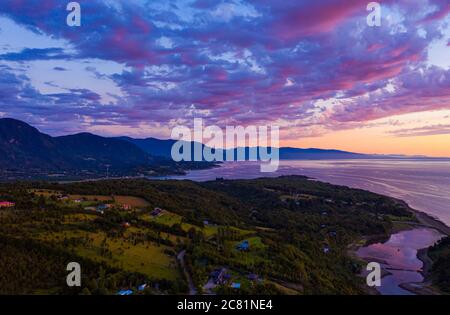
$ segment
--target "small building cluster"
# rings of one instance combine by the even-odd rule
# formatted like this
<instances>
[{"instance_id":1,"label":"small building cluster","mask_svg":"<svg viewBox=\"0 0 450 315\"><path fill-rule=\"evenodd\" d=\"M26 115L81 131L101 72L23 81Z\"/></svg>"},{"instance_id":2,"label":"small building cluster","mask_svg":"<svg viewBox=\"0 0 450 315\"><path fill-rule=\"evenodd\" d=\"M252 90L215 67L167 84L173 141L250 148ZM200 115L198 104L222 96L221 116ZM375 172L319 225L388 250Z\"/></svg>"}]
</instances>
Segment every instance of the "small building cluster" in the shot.
<instances>
[{"instance_id":1,"label":"small building cluster","mask_svg":"<svg viewBox=\"0 0 450 315\"><path fill-rule=\"evenodd\" d=\"M250 281L259 281L261 280L259 276L256 274L250 273L252 274L250 274L247 276Z\"/></svg>"},{"instance_id":2,"label":"small building cluster","mask_svg":"<svg viewBox=\"0 0 450 315\"><path fill-rule=\"evenodd\" d=\"M214 294L214 289L218 286L227 286L233 289L239 290L242 286L241 280L243 280L243 273L238 276L234 276L231 271L224 267L221 267L211 272L207 282L203 287L207 295L208 294ZM249 281L254 282L261 282L264 280L258 275L253 273L249 273L246 277Z\"/></svg>"},{"instance_id":3,"label":"small building cluster","mask_svg":"<svg viewBox=\"0 0 450 315\"><path fill-rule=\"evenodd\" d=\"M134 294L134 291L130 289L125 289L127 290L121 290L117 292L117 295L120 295L125 296ZM144 291L146 289L147 285L145 282L144 284L142 284L137 287L137 291Z\"/></svg>"},{"instance_id":4,"label":"small building cluster","mask_svg":"<svg viewBox=\"0 0 450 315\"><path fill-rule=\"evenodd\" d=\"M250 249L250 245L248 241L249 240L245 240L243 241L236 246L236 249L240 251L249 251Z\"/></svg>"},{"instance_id":5,"label":"small building cluster","mask_svg":"<svg viewBox=\"0 0 450 315\"><path fill-rule=\"evenodd\" d=\"M104 210L112 208L112 204L101 204L97 206L96 209L98 211L104 211Z\"/></svg>"},{"instance_id":6,"label":"small building cluster","mask_svg":"<svg viewBox=\"0 0 450 315\"><path fill-rule=\"evenodd\" d=\"M157 217L162 215L164 210L160 208L157 207L153 209L150 214L151 214L152 217Z\"/></svg>"},{"instance_id":7,"label":"small building cluster","mask_svg":"<svg viewBox=\"0 0 450 315\"><path fill-rule=\"evenodd\" d=\"M101 214L104 214L105 210L112 208L114 206L111 204L101 204L95 207L93 206L85 207L84 210L90 211L94 211Z\"/></svg>"},{"instance_id":8,"label":"small building cluster","mask_svg":"<svg viewBox=\"0 0 450 315\"><path fill-rule=\"evenodd\" d=\"M95 207L86 207L83 209L88 210L92 210L100 213L103 214L105 210L110 209L114 207L114 204L101 204ZM124 204L120 207L124 210L128 211L132 210L133 207L131 205L127 204Z\"/></svg>"},{"instance_id":9,"label":"small building cluster","mask_svg":"<svg viewBox=\"0 0 450 315\"><path fill-rule=\"evenodd\" d=\"M132 209L132 206L128 204L123 204L122 207L123 210L127 210L128 211Z\"/></svg>"},{"instance_id":10,"label":"small building cluster","mask_svg":"<svg viewBox=\"0 0 450 315\"><path fill-rule=\"evenodd\" d=\"M57 200L61 201L65 201L70 199L68 195L59 195L58 197L57 195Z\"/></svg>"},{"instance_id":11,"label":"small building cluster","mask_svg":"<svg viewBox=\"0 0 450 315\"><path fill-rule=\"evenodd\" d=\"M241 288L241 284L238 282L234 282L231 284L231 288L235 289L239 289Z\"/></svg>"},{"instance_id":12,"label":"small building cluster","mask_svg":"<svg viewBox=\"0 0 450 315\"><path fill-rule=\"evenodd\" d=\"M123 228L127 228L131 227L131 224L129 222L126 222L122 223L122 225Z\"/></svg>"},{"instance_id":13,"label":"small building cluster","mask_svg":"<svg viewBox=\"0 0 450 315\"><path fill-rule=\"evenodd\" d=\"M214 284L218 285L222 285L226 283L231 277L231 276L227 271L225 268L221 268L221 269L213 271L210 275L211 279L213 280Z\"/></svg>"},{"instance_id":14,"label":"small building cluster","mask_svg":"<svg viewBox=\"0 0 450 315\"><path fill-rule=\"evenodd\" d=\"M4 201L0 201L0 208L10 208L15 206L15 203L14 202Z\"/></svg>"}]
</instances>

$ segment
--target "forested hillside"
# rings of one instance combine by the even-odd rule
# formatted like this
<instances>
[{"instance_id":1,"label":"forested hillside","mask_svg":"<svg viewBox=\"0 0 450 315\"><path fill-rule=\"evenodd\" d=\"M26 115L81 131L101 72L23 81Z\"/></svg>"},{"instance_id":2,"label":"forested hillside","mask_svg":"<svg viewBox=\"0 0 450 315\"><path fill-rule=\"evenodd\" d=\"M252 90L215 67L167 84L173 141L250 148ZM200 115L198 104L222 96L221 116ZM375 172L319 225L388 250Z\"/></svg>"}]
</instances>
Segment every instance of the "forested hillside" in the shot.
<instances>
[{"instance_id":1,"label":"forested hillside","mask_svg":"<svg viewBox=\"0 0 450 315\"><path fill-rule=\"evenodd\" d=\"M278 178L247 180L219 180L201 183L182 181L116 180L62 184L37 182L0 185L0 199L15 202L15 207L0 209L1 254L0 259L0 285L5 293L70 293L115 294L118 290L134 288L135 293L162 294L187 293L189 288L183 269L191 276L197 293L254 294L362 294L361 280L357 275L361 268L359 263L348 256L348 245L369 236L386 236L393 227L392 220L414 220L413 216L405 204L394 199L363 191L321 183L299 176L287 176ZM65 286L65 265L68 260L79 261L87 267L82 288L70 290ZM148 287L143 292L135 290L139 283L147 283ZM218 269L225 280L216 280ZM230 287L232 283L239 283L240 289Z\"/></svg>"}]
</instances>

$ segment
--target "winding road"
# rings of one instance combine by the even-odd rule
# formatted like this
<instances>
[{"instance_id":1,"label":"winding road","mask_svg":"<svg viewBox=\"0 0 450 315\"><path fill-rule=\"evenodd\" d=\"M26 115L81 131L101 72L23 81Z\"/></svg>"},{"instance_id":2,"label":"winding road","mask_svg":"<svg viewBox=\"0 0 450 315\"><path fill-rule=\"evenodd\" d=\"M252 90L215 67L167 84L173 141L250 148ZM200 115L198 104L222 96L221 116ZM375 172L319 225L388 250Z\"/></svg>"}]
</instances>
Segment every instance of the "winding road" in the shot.
<instances>
[{"instance_id":1,"label":"winding road","mask_svg":"<svg viewBox=\"0 0 450 315\"><path fill-rule=\"evenodd\" d=\"M189 295L194 295L198 294L191 276L186 267L184 258L186 253L186 250L183 250L178 253L177 258L178 259L180 263L186 278L188 283L189 289Z\"/></svg>"}]
</instances>

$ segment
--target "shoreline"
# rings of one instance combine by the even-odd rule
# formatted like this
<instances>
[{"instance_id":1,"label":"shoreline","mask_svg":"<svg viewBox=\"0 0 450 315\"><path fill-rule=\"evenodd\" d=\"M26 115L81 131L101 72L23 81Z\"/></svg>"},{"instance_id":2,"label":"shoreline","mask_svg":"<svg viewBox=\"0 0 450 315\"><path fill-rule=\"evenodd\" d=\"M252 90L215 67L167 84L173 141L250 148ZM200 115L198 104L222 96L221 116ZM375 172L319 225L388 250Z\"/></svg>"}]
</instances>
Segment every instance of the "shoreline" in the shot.
<instances>
[{"instance_id":1,"label":"shoreline","mask_svg":"<svg viewBox=\"0 0 450 315\"><path fill-rule=\"evenodd\" d=\"M440 295L441 293L437 288L433 286L430 277L430 271L433 262L428 255L428 248L423 248L418 250L417 254L417 258L423 263L422 269L420 272L424 278L422 282L416 283L407 283L398 285L403 289L418 295Z\"/></svg>"},{"instance_id":2,"label":"shoreline","mask_svg":"<svg viewBox=\"0 0 450 315\"><path fill-rule=\"evenodd\" d=\"M440 290L433 285L430 276L430 271L432 267L433 262L428 255L429 247L425 247L418 250L416 256L418 260L422 262L422 270L418 272L423 276L423 281L415 283L403 283L399 285L399 287L417 295L439 295L441 294ZM424 212L413 209L411 209L416 216L419 221L418 227L423 227L427 228L434 229L443 234L443 237L450 235L450 228L444 223L438 219Z\"/></svg>"},{"instance_id":3,"label":"shoreline","mask_svg":"<svg viewBox=\"0 0 450 315\"><path fill-rule=\"evenodd\" d=\"M420 282L402 283L398 285L400 288L417 295L437 295L441 294L437 288L433 286L430 277L430 272L433 262L428 255L428 247L417 249L416 258L422 262L422 267L419 273L423 276L423 280ZM412 208L408 206L410 212L414 214L418 222L396 222L401 223L406 226L395 229L389 234L389 238L394 234L405 231L421 228L434 229L443 235L443 237L450 235L450 227L438 219L424 212ZM353 244L349 250L349 255L353 258L367 263L367 257L361 257L357 255L358 249L367 246L367 238L365 244ZM363 286L363 290L368 294L373 295L382 295L376 288L370 288ZM386 267L381 267L382 278L390 274ZM361 277L365 277L363 269L360 275Z\"/></svg>"},{"instance_id":4,"label":"shoreline","mask_svg":"<svg viewBox=\"0 0 450 315\"><path fill-rule=\"evenodd\" d=\"M420 228L424 228L436 230L444 236L450 236L450 226L447 225L439 219L423 211L412 208L407 202L400 198L391 196L384 194L373 192L380 195L391 198L406 206L411 213L413 214L417 221L394 221L394 226L387 239L380 243L385 243L393 235L400 232ZM428 250L431 245L430 246L423 248L417 250L416 257L418 260L422 262L422 270L418 271L423 277L422 282L412 283L403 283L399 285L399 287L414 294L421 295L436 295L441 293L437 288L433 286L430 277L430 272L433 262L428 255ZM364 244L350 244L349 246L348 253L351 258L368 263L367 258L359 257L357 254L358 249L369 245L368 242L372 236L368 236L364 237ZM363 286L363 290L368 294L373 295L382 295L376 288ZM381 269L382 274L381 279L391 274L387 268L383 267ZM307 176L309 178L322 182L329 183L329 182ZM363 269L359 276L365 277ZM372 191L365 189L361 189L367 191L372 192ZM397 228L395 225L397 223Z\"/></svg>"},{"instance_id":5,"label":"shoreline","mask_svg":"<svg viewBox=\"0 0 450 315\"><path fill-rule=\"evenodd\" d=\"M450 235L450 227L445 224L444 222L440 221L440 219L434 217L422 211L410 208L410 210L416 217L419 222L417 226L432 228L447 236Z\"/></svg>"}]
</instances>

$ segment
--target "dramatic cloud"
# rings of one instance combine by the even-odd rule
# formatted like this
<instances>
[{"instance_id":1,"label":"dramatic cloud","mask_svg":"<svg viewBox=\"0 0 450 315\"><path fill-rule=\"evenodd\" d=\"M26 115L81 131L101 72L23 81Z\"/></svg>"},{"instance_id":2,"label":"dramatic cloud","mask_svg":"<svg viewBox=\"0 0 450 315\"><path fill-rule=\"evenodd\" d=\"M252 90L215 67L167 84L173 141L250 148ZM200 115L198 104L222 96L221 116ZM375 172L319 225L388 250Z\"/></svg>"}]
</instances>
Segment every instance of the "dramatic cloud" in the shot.
<instances>
[{"instance_id":1,"label":"dramatic cloud","mask_svg":"<svg viewBox=\"0 0 450 315\"><path fill-rule=\"evenodd\" d=\"M68 59L72 56L64 53L62 49L58 48L30 49L27 48L18 53L8 53L0 55L0 60L13 61L23 61L44 60Z\"/></svg>"},{"instance_id":2,"label":"dramatic cloud","mask_svg":"<svg viewBox=\"0 0 450 315\"><path fill-rule=\"evenodd\" d=\"M439 124L441 125L435 125L423 127L406 129L402 129L396 130L392 132L391 133L399 137L411 137L422 136L435 135L450 134L450 125L445 125Z\"/></svg>"},{"instance_id":3,"label":"dramatic cloud","mask_svg":"<svg viewBox=\"0 0 450 315\"><path fill-rule=\"evenodd\" d=\"M431 45L442 42L440 54L449 53L449 1L433 0L382 0L382 26L370 27L366 24L367 2L357 0L289 1L261 0L93 1L79 1L82 9L82 27L66 26L65 0L4 0L0 9L0 32L14 21L17 34L8 37L10 42L0 42L0 113L36 124L47 131L59 134L76 130L94 130L111 134L111 125L120 130L135 130L146 125L145 132L151 132L151 128L189 122L194 117L204 117L209 123L236 124L274 123L291 129L285 137L293 138L297 134L313 136L366 124L373 120L401 114L450 108L450 69L430 59L429 52ZM36 46L39 39L48 43L47 47ZM50 67L43 62L54 62ZM89 77L89 86L83 83ZM22 34L27 40L19 41Z\"/></svg>"}]
</instances>

